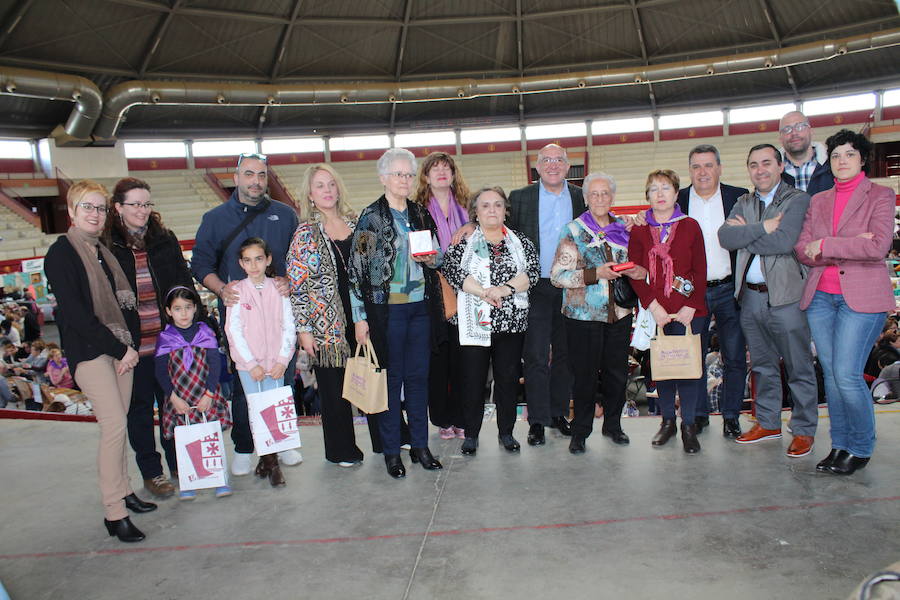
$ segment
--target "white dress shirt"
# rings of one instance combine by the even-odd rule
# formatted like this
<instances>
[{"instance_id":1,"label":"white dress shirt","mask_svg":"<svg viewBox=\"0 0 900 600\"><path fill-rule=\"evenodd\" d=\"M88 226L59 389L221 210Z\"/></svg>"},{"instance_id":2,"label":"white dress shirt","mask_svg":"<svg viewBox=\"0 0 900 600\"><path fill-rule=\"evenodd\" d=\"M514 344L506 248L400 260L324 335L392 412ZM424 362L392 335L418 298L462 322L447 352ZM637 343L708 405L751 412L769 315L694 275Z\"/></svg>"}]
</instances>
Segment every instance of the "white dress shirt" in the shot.
<instances>
[{"instance_id":1,"label":"white dress shirt","mask_svg":"<svg viewBox=\"0 0 900 600\"><path fill-rule=\"evenodd\" d=\"M724 223L726 218L721 193L721 186L709 199L704 199L697 194L692 185L689 191L688 215L697 221L701 228L705 246L707 269L707 280L712 281L724 279L732 273L730 257L729 252L721 247L718 237L718 230Z\"/></svg>"}]
</instances>

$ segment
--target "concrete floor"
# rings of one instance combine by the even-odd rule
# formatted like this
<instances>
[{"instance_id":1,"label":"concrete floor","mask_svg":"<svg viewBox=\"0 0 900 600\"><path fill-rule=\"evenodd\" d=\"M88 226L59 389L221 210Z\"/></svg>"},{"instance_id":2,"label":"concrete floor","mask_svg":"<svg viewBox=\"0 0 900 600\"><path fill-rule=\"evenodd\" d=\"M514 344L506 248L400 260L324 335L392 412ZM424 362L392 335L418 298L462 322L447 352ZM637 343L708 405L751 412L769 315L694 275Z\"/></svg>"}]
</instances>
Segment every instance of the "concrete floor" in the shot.
<instances>
[{"instance_id":1,"label":"concrete floor","mask_svg":"<svg viewBox=\"0 0 900 600\"><path fill-rule=\"evenodd\" d=\"M441 441L433 430L431 446L445 464L442 472L426 472L406 459L408 478L396 482L387 476L381 456L368 454L362 466L347 470L324 462L320 427L302 427L304 464L285 469L288 487L275 490L251 475L234 479L235 496L217 501L206 491L194 503L162 500L158 510L132 519L148 536L145 542L128 546L108 537L102 526L94 463L97 433L95 424L0 420L2 468L0 500L0 579L13 600L70 599L283 598L287 599L672 598L760 599L779 598L845 599L862 578L900 558L900 410L895 405L878 409L879 444L871 466L849 478L816 474L814 464L828 451L827 417L823 418L814 455L797 460L784 457L788 439L741 447L720 437L718 417L701 439L703 452L688 457L675 440L660 450L649 445L658 418L635 418L624 421L633 444L620 448L595 433L584 456L570 456L566 439L550 432L546 447L525 446L526 424L517 423L516 434L524 446L520 455L509 455L495 443L493 423L485 425L477 457L461 457L458 440ZM368 450L365 426L356 431ZM136 466L131 465L132 481L139 485Z\"/></svg>"}]
</instances>

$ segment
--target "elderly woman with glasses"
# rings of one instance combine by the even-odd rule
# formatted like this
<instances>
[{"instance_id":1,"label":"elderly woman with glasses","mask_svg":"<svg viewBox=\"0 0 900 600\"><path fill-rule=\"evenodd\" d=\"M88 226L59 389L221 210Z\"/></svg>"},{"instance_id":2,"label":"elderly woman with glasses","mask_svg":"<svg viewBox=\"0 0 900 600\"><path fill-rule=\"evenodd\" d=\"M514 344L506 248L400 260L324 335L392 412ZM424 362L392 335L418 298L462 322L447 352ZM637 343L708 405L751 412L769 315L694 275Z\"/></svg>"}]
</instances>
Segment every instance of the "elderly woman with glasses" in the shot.
<instances>
[{"instance_id":1,"label":"elderly woman with glasses","mask_svg":"<svg viewBox=\"0 0 900 600\"><path fill-rule=\"evenodd\" d=\"M71 186L67 194L68 213L72 223L68 232L57 239L46 255L44 268L58 302L56 316L62 344L77 384L92 403L100 430L100 445L97 457L100 489L105 513L104 524L109 534L124 542L136 542L144 539L144 534L131 523L127 510L146 512L156 509L156 504L143 502L135 495L128 480L125 448L127 416L131 399L133 372L140 359L131 331L137 318L135 294L116 258L100 241L108 210L109 194L105 187L93 181L80 181Z\"/></svg>"},{"instance_id":2,"label":"elderly woman with glasses","mask_svg":"<svg viewBox=\"0 0 900 600\"><path fill-rule=\"evenodd\" d=\"M410 458L428 470L443 468L428 449L428 384L430 355L433 348L443 342L446 332L440 286L436 270L444 257L437 242L437 228L426 207L408 200L416 172L416 158L407 149L395 148L385 152L377 162L377 170L385 193L361 213L353 238L351 259L348 267L351 289L352 315L357 343L365 344L370 336L380 364L388 369L388 411L378 417L384 455L388 473L395 478L405 477L405 469L400 456L401 434L401 391L409 422L411 443ZM431 244L423 253L412 254L411 242L424 236Z\"/></svg>"},{"instance_id":3,"label":"elderly woman with glasses","mask_svg":"<svg viewBox=\"0 0 900 600\"><path fill-rule=\"evenodd\" d=\"M113 202L104 233L104 241L118 261L129 283L136 292L140 326L131 332L137 344L140 359L134 373L134 385L128 417L128 436L147 490L158 498L171 497L175 490L174 485L164 474L154 438L154 403L162 408L165 401L165 394L158 384L154 372L154 354L158 335L166 324L164 299L169 290L176 286L193 287L193 281L175 234L164 226L160 214L154 210L149 183L129 176L117 182L112 195ZM160 432L160 441L170 473L177 473L174 440L165 440Z\"/></svg>"}]
</instances>

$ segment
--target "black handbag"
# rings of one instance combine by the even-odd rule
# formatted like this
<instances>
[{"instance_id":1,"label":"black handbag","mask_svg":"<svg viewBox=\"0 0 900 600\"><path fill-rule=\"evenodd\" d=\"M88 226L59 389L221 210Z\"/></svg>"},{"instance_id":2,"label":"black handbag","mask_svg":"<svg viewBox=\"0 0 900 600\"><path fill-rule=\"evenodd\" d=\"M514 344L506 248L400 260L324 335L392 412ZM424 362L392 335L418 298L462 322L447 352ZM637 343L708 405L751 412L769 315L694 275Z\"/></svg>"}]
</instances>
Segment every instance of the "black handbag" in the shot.
<instances>
[{"instance_id":1,"label":"black handbag","mask_svg":"<svg viewBox=\"0 0 900 600\"><path fill-rule=\"evenodd\" d=\"M622 308L631 309L636 307L638 303L638 297L631 285L628 276L623 276L612 280L612 290L614 304ZM612 252L608 245L604 247L608 262L613 262Z\"/></svg>"}]
</instances>

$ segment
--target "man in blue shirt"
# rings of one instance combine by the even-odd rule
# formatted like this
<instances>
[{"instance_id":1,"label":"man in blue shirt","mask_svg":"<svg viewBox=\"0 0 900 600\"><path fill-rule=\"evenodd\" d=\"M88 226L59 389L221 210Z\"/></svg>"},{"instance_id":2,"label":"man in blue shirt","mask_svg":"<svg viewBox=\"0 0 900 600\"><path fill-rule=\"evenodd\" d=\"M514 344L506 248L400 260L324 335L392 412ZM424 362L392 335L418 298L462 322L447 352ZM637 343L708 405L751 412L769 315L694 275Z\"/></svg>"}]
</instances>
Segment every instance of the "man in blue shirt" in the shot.
<instances>
[{"instance_id":1,"label":"man in blue shirt","mask_svg":"<svg viewBox=\"0 0 900 600\"><path fill-rule=\"evenodd\" d=\"M226 202L208 211L203 217L195 239L191 262L191 269L195 278L219 297L220 320L224 323L224 310L238 302L236 283L247 276L239 266L238 255L240 244L249 237L259 237L266 241L272 255L272 267L276 276L276 286L285 297L289 292L289 286L285 277L285 257L298 222L296 211L287 205L270 199L267 193L267 162L264 154L240 154L234 176L235 190ZM236 378L232 396L232 415L234 423L231 435L236 448L231 465L232 474L243 475L250 473L250 458L254 448L249 422L245 395ZM278 453L283 463L287 465L297 464L303 459L296 449ZM286 385L293 381L294 365L293 359L285 374Z\"/></svg>"},{"instance_id":2,"label":"man in blue shirt","mask_svg":"<svg viewBox=\"0 0 900 600\"><path fill-rule=\"evenodd\" d=\"M540 181L510 193L510 214L506 225L528 237L537 247L541 268L541 278L530 294L529 316L524 351L525 386L529 425L528 443L533 446L545 444L544 427L549 426L556 428L564 435L570 435L570 427L565 417L568 413L571 394L572 378L569 367L564 322L561 312L562 290L550 284L550 272L560 235L565 225L586 210L582 190L566 181L569 165L565 149L555 144L548 144L539 151L537 165Z\"/></svg>"}]
</instances>

